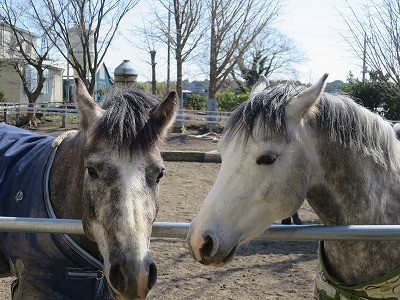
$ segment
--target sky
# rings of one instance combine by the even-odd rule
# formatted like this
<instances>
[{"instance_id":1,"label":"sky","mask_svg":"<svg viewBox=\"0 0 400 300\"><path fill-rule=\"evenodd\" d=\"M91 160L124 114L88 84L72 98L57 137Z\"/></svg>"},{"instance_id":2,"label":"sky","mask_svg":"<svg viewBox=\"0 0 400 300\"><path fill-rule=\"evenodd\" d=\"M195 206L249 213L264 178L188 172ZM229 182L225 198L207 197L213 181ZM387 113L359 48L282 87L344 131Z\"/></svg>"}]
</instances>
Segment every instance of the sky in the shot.
<instances>
[{"instance_id":1,"label":"sky","mask_svg":"<svg viewBox=\"0 0 400 300\"><path fill-rule=\"evenodd\" d=\"M340 80L345 81L350 71L357 77L361 77L362 63L350 49L342 35L349 36L347 27L340 13L349 14L348 4L354 7L359 7L359 0L285 0L282 15L275 25L279 30L292 39L296 46L304 52L307 59L304 63L295 66L299 73L291 78L278 78L299 80L304 83L314 83L325 73L329 73L328 81ZM125 59L131 60L138 74L138 81L145 81L150 80L151 69L148 62L150 57L145 51L138 49L143 47L143 42L130 38L129 32L146 22L146 15L149 10L146 0L141 0L124 21L121 28L124 33L115 40L106 55L105 62L111 72ZM195 80L202 80L207 79L207 67L200 68L195 58L184 64L184 79ZM157 50L157 81L166 80L167 65L166 50L162 45ZM171 65L171 81L175 75L174 61L172 56Z\"/></svg>"}]
</instances>

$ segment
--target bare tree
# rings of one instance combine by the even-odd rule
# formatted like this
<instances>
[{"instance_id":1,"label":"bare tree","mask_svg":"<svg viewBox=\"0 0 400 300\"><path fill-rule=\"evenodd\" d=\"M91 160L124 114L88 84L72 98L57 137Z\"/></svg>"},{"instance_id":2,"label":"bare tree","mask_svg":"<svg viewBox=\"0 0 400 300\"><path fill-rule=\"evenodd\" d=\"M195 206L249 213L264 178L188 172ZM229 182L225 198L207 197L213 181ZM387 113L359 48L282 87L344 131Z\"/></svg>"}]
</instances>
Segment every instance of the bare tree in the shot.
<instances>
[{"instance_id":1,"label":"bare tree","mask_svg":"<svg viewBox=\"0 0 400 300\"><path fill-rule=\"evenodd\" d=\"M242 88L241 81L236 77L238 76L245 80L247 88L251 88L262 74L268 78L273 74L279 73L282 74L292 74L297 72L292 64L304 62L305 58L305 54L297 48L292 40L274 28L269 28L262 31L250 46L243 56L239 58L237 65L233 70L232 75Z\"/></svg>"},{"instance_id":2,"label":"bare tree","mask_svg":"<svg viewBox=\"0 0 400 300\"><path fill-rule=\"evenodd\" d=\"M95 82L95 74L103 59L111 43L117 32L121 21L132 8L137 4L138 0L117 0L113 1L99 0L29 0L29 5L34 8L35 15L47 36L54 45L74 69L79 77L85 81L90 94L94 94Z\"/></svg>"},{"instance_id":3,"label":"bare tree","mask_svg":"<svg viewBox=\"0 0 400 300\"><path fill-rule=\"evenodd\" d=\"M162 34L162 37L166 37L165 42L169 41L175 55L177 76L176 81L176 90L180 99L182 96L182 80L183 76L182 69L183 63L187 61L192 53L198 46L208 29L208 27L203 21L202 17L204 14L204 0L170 0L168 1L159 1L171 15L173 20L171 28L168 28L168 22L165 15L158 17L159 23L159 28Z\"/></svg>"},{"instance_id":4,"label":"bare tree","mask_svg":"<svg viewBox=\"0 0 400 300\"><path fill-rule=\"evenodd\" d=\"M157 18L152 20L150 19L153 15L147 14L142 16L142 22L141 26L136 27L129 31L129 36L126 37L127 42L131 44L136 48L140 50L145 51L148 55L149 53L150 61L147 56L146 59L140 59L147 63L151 66L151 90L153 95L157 94L157 89L156 68L157 64L156 57L158 50L163 43L160 39L158 33L158 28L156 24L157 22ZM132 39L133 36L136 39Z\"/></svg>"},{"instance_id":5,"label":"bare tree","mask_svg":"<svg viewBox=\"0 0 400 300\"><path fill-rule=\"evenodd\" d=\"M388 83L393 82L400 89L400 0L369 0L362 2L362 7L351 7L348 2L349 14L341 13L342 17L351 33L350 37L343 35L351 49L352 49L364 64L367 69L377 75L382 79L386 79ZM388 85L393 87L393 83ZM365 68L362 72L366 72Z\"/></svg>"},{"instance_id":6,"label":"bare tree","mask_svg":"<svg viewBox=\"0 0 400 300\"><path fill-rule=\"evenodd\" d=\"M235 67L243 56L254 42L258 35L266 28L271 25L281 11L281 7L278 0L269 0L261 2L257 0L207 0L211 27L210 32L210 59L209 57L210 76L208 100L207 106L209 111L216 111L216 94L218 90L232 72ZM213 131L212 125L209 129Z\"/></svg>"},{"instance_id":7,"label":"bare tree","mask_svg":"<svg viewBox=\"0 0 400 300\"><path fill-rule=\"evenodd\" d=\"M160 15L156 10L156 14L158 18L159 30L161 33L160 38L172 48L175 55L176 65L176 89L179 99L179 109L183 110L183 101L182 97L183 85L183 63L189 59L194 51L202 41L203 38L208 29L207 24L203 22L204 10L204 0L172 0L164 1L160 0L159 2L164 8L167 14ZM183 127L182 122L178 121L175 124L175 130L179 130ZM169 26L169 16L172 16L171 26Z\"/></svg>"},{"instance_id":8,"label":"bare tree","mask_svg":"<svg viewBox=\"0 0 400 300\"><path fill-rule=\"evenodd\" d=\"M27 97L29 105L28 114L23 118L17 121L17 126L23 126L27 124L31 127L36 126L34 106L43 89L46 78L46 70L49 65L49 54L52 48L46 41L43 36L43 32L37 27L37 23L31 14L33 12L23 5L19 5L12 1L4 0L0 2L0 25L4 26L5 32L9 32L7 36L3 37L1 47L0 67L12 67L21 79L23 89ZM36 74L33 81L33 72ZM35 33L31 29L36 29Z\"/></svg>"}]
</instances>

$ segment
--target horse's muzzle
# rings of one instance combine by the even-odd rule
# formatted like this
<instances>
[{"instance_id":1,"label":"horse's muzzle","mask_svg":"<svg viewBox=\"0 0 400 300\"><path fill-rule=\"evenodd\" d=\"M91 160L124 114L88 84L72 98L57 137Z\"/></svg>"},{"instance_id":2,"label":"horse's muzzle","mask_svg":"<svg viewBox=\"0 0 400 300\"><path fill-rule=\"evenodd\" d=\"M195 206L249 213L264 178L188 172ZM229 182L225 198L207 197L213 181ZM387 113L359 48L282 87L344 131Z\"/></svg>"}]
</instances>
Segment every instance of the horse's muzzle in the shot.
<instances>
[{"instance_id":1,"label":"horse's muzzle","mask_svg":"<svg viewBox=\"0 0 400 300\"><path fill-rule=\"evenodd\" d=\"M221 246L218 239L215 235L211 234L204 234L204 236L198 237L189 233L188 242L189 250L194 259L201 263L201 264L214 266L215 267L221 267L230 262L234 258L237 248L237 244L230 248Z\"/></svg>"},{"instance_id":2,"label":"horse's muzzle","mask_svg":"<svg viewBox=\"0 0 400 300\"><path fill-rule=\"evenodd\" d=\"M133 266L131 267L127 264L122 265L118 263L113 263L110 268L109 279L110 286L115 298L119 300L132 299L145 299L148 293L155 284L157 279L157 269L155 264L151 258L145 258L140 264L137 272Z\"/></svg>"}]
</instances>

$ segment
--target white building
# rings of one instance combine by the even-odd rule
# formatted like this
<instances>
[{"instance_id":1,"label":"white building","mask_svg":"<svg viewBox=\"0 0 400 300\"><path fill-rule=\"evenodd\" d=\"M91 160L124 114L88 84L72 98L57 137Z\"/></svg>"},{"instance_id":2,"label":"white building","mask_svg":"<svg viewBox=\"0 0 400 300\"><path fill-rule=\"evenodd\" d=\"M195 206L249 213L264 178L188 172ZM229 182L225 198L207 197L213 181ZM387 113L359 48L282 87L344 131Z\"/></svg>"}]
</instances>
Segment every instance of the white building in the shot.
<instances>
[{"instance_id":1,"label":"white building","mask_svg":"<svg viewBox=\"0 0 400 300\"><path fill-rule=\"evenodd\" d=\"M0 22L0 90L4 95L7 102L14 103L27 103L28 101L27 95L24 91L21 79L15 70L12 63L16 61L20 61L24 64L24 60L19 53L14 50L12 46L16 38L11 28ZM45 68L44 72L46 77L46 81L39 97L36 103L47 102L61 102L63 90L62 81L62 68L55 66L50 60L44 64ZM24 70L29 85L32 90L37 86L37 71L31 66L25 63ZM26 44L26 52L29 53L29 45L33 43L37 44L39 41L39 37L33 34L23 30L18 30L24 38L30 42Z\"/></svg>"}]
</instances>

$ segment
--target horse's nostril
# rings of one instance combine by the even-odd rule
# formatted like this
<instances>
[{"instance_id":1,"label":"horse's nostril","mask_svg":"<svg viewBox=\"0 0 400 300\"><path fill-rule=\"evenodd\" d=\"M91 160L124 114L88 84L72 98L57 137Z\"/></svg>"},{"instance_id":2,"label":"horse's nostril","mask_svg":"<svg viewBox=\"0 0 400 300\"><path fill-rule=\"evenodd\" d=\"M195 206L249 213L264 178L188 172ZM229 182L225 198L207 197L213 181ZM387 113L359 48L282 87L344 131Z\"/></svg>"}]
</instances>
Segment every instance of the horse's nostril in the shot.
<instances>
[{"instance_id":1,"label":"horse's nostril","mask_svg":"<svg viewBox=\"0 0 400 300\"><path fill-rule=\"evenodd\" d=\"M112 287L118 291L124 291L125 287L125 278L122 271L121 266L117 263L116 263L112 265L110 269L110 274L109 279L112 286Z\"/></svg>"},{"instance_id":2,"label":"horse's nostril","mask_svg":"<svg viewBox=\"0 0 400 300\"><path fill-rule=\"evenodd\" d=\"M152 262L149 267L148 283L147 285L149 291L156 283L157 279L157 268L155 263L153 262Z\"/></svg>"},{"instance_id":3,"label":"horse's nostril","mask_svg":"<svg viewBox=\"0 0 400 300\"><path fill-rule=\"evenodd\" d=\"M200 250L201 256L202 258L209 257L210 257L213 250L214 245L213 240L211 237L212 236L207 236L204 238L205 242Z\"/></svg>"}]
</instances>

